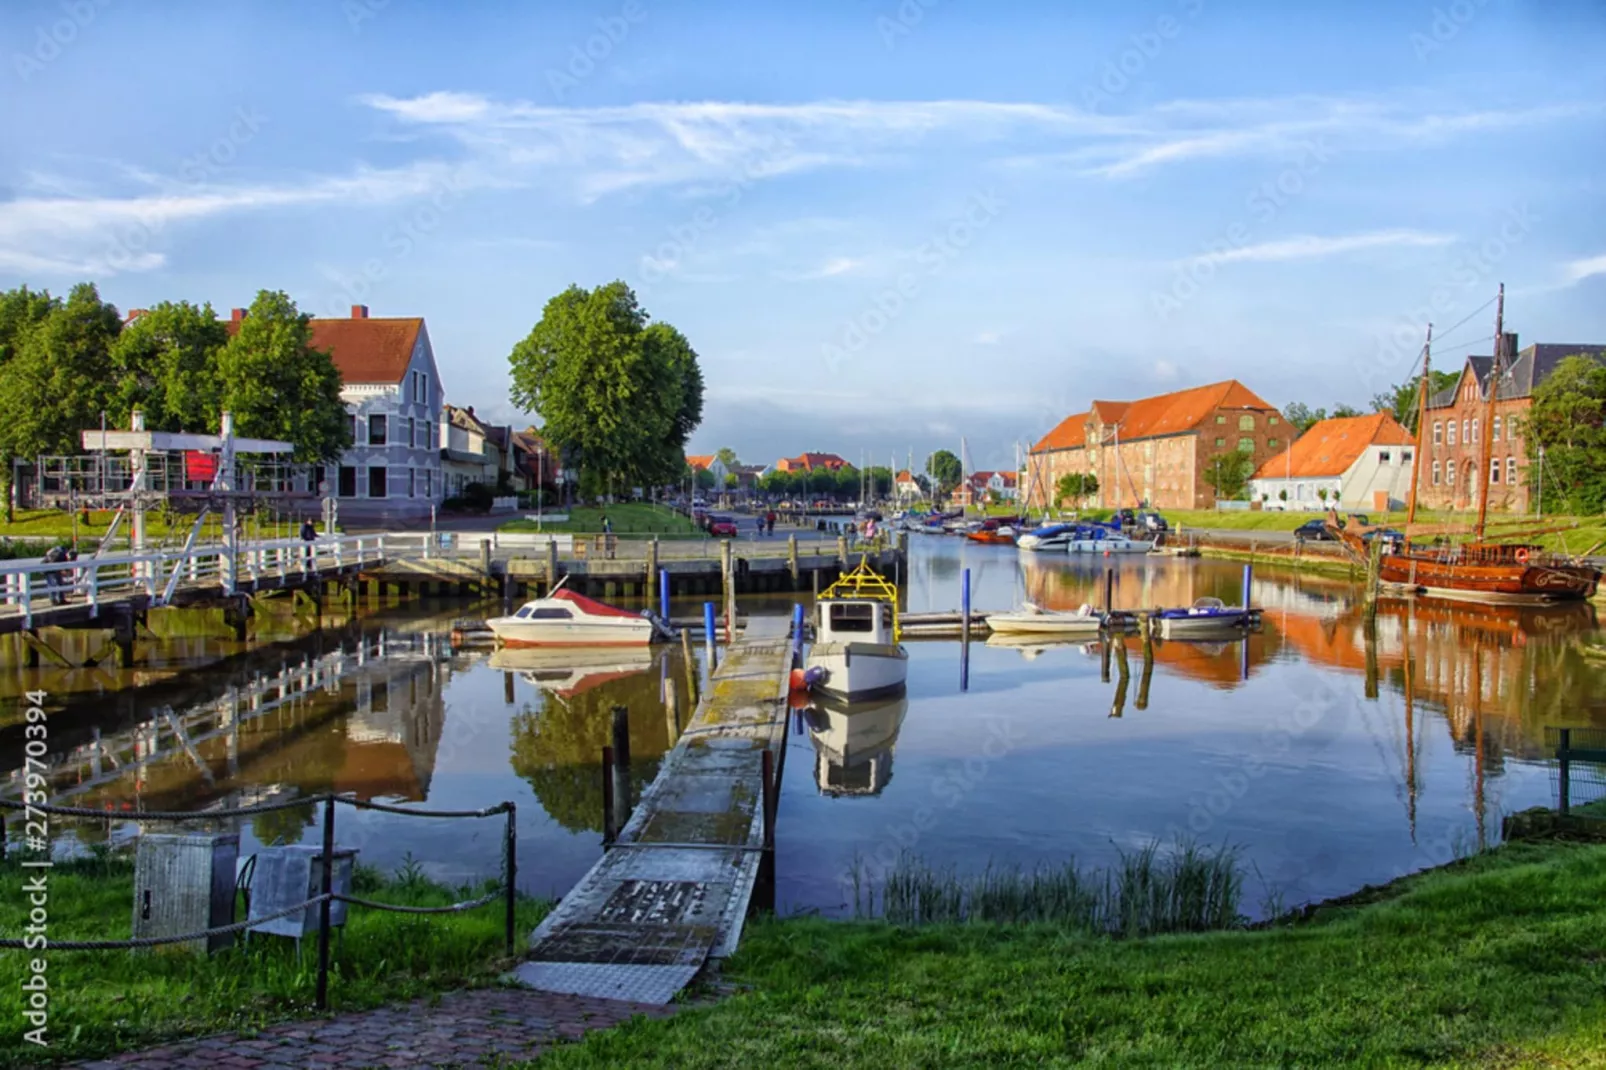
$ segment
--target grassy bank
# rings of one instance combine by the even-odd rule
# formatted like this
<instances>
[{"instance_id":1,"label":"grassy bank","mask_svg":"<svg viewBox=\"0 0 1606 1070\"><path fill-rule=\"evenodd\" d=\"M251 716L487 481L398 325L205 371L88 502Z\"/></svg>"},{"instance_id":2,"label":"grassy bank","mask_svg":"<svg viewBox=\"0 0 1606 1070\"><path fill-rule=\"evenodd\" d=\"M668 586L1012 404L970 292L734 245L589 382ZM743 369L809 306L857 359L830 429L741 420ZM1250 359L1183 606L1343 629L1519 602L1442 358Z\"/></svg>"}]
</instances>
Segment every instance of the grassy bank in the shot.
<instances>
[{"instance_id":1,"label":"grassy bank","mask_svg":"<svg viewBox=\"0 0 1606 1070\"><path fill-rule=\"evenodd\" d=\"M1308 920L1267 929L1115 940L1048 926L942 925L914 927L808 919L766 920L752 925L726 977L751 988L714 1006L657 1022L639 1022L544 1056L540 1069L631 1065L839 1067L1060 1065L1130 1067L1415 1066L1597 1066L1606 1064L1606 1000L1606 846L1554 843L1518 843L1372 891L1362 904L1319 909Z\"/></svg>"},{"instance_id":2,"label":"grassy bank","mask_svg":"<svg viewBox=\"0 0 1606 1070\"><path fill-rule=\"evenodd\" d=\"M499 531L514 532L601 533L604 514L610 520L614 534L639 534L688 535L701 533L689 518L666 507L642 503L628 503L604 507L576 506L567 510L568 520L556 523L546 522L538 525L536 521L522 518L505 522L498 527Z\"/></svg>"},{"instance_id":3,"label":"grassy bank","mask_svg":"<svg viewBox=\"0 0 1606 1070\"><path fill-rule=\"evenodd\" d=\"M177 1037L257 1027L275 1020L312 1015L316 978L316 940L307 943L299 959L290 940L259 936L248 945L205 958L172 951L46 951L50 990L49 1049L23 1043L24 1024L16 988L36 952L0 950L0 974L14 980L4 1011L5 1033L0 1045L0 1067L46 1066L152 1046ZM503 907L497 904L451 915L412 916L352 907L344 936L335 942L330 987L332 1007L347 1010L491 982L505 969ZM126 939L130 935L134 869L128 858L111 856L58 864L49 873L49 937L59 940ZM413 869L385 879L372 870L359 869L356 894L379 901L410 905L443 905L484 894L484 889L448 889L422 879ZM26 876L36 874L12 861L0 865L0 882L11 892L0 899L0 933L18 939L27 911L26 897L18 893ZM527 935L549 908L543 902L527 899L519 903L517 934Z\"/></svg>"},{"instance_id":4,"label":"grassy bank","mask_svg":"<svg viewBox=\"0 0 1606 1070\"><path fill-rule=\"evenodd\" d=\"M1211 546L1200 547L1201 556L1225 560L1236 561L1357 580L1364 580L1364 570L1350 564L1347 558L1316 553L1296 555L1290 554L1269 554L1263 550L1252 554L1247 548L1242 550Z\"/></svg>"}]
</instances>

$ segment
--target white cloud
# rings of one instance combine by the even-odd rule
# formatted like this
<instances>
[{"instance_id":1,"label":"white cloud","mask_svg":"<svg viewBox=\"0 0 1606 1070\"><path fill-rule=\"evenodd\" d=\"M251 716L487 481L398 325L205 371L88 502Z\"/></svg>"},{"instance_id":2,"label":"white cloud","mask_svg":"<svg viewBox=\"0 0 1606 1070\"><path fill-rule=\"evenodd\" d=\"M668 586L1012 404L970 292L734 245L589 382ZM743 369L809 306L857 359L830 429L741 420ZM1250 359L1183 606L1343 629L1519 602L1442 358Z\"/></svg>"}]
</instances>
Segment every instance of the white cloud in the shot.
<instances>
[{"instance_id":1,"label":"white cloud","mask_svg":"<svg viewBox=\"0 0 1606 1070\"><path fill-rule=\"evenodd\" d=\"M999 344L1002 338L1002 332L993 330L979 332L972 340L973 344L984 346L995 346Z\"/></svg>"},{"instance_id":2,"label":"white cloud","mask_svg":"<svg viewBox=\"0 0 1606 1070\"><path fill-rule=\"evenodd\" d=\"M1208 264L1217 265L1233 262L1270 262L1320 258L1364 250L1388 247L1425 247L1446 245L1454 240L1453 236L1405 230L1382 231L1333 237L1304 235L1209 253L1184 261L1182 267Z\"/></svg>"},{"instance_id":3,"label":"white cloud","mask_svg":"<svg viewBox=\"0 0 1606 1070\"><path fill-rule=\"evenodd\" d=\"M1565 265L1565 274L1569 283L1574 283L1593 276L1606 274L1606 254L1573 261Z\"/></svg>"},{"instance_id":4,"label":"white cloud","mask_svg":"<svg viewBox=\"0 0 1606 1070\"><path fill-rule=\"evenodd\" d=\"M777 276L787 281L811 281L834 278L851 274L862 273L869 263L868 259L840 256L835 256L828 259L817 267L798 272L777 272Z\"/></svg>"},{"instance_id":5,"label":"white cloud","mask_svg":"<svg viewBox=\"0 0 1606 1070\"><path fill-rule=\"evenodd\" d=\"M1155 360L1153 367L1154 378L1162 382L1172 382L1178 378L1179 370L1174 362L1163 359Z\"/></svg>"}]
</instances>

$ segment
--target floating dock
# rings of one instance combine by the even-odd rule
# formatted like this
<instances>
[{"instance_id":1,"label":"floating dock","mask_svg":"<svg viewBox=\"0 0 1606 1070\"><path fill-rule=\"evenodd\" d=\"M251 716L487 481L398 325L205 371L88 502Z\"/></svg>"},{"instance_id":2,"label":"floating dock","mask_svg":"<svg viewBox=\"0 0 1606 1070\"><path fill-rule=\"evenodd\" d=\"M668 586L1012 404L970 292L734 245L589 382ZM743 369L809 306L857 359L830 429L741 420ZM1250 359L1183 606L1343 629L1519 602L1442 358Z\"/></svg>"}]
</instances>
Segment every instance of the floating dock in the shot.
<instances>
[{"instance_id":1,"label":"floating dock","mask_svg":"<svg viewBox=\"0 0 1606 1070\"><path fill-rule=\"evenodd\" d=\"M784 751L791 649L785 618L754 618L749 635L722 650L720 663L688 726L612 846L532 935L530 956L509 979L548 991L661 1004L673 998L712 958L724 958L735 951L758 878L765 847L764 776L766 765L777 770Z\"/></svg>"}]
</instances>

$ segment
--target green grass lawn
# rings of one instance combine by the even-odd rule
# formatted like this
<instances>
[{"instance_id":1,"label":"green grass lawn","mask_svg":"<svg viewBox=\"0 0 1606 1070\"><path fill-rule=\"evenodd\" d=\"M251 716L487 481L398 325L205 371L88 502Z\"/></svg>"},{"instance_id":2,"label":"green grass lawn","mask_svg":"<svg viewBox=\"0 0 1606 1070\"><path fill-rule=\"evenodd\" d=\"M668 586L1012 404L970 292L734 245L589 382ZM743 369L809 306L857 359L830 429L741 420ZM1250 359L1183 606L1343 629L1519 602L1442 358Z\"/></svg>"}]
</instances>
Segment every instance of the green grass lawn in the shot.
<instances>
[{"instance_id":1,"label":"green grass lawn","mask_svg":"<svg viewBox=\"0 0 1606 1070\"><path fill-rule=\"evenodd\" d=\"M0 1067L47 1066L153 1046L174 1038L261 1026L275 1020L313 1015L317 960L315 939L305 944L299 961L291 940L258 936L248 945L203 958L173 951L46 951L50 990L49 1049L24 1043L19 990L28 960L40 952L0 950L0 974L9 979L11 996L4 1003ZM411 916L351 906L345 934L335 944L329 996L335 1010L348 1010L491 982L510 965L504 957L504 912L501 903L451 915ZM130 935L134 871L129 859L113 857L58 864L49 872L49 937L60 940L125 939ZM356 894L379 901L410 905L445 905L484 894L484 889L450 891L405 871L387 879L359 867ZM36 874L13 860L0 864L0 881L9 893L0 899L0 933L19 939L28 907L21 890L25 876ZM518 946L549 909L543 901L520 899L517 920Z\"/></svg>"},{"instance_id":2,"label":"green grass lawn","mask_svg":"<svg viewBox=\"0 0 1606 1070\"><path fill-rule=\"evenodd\" d=\"M59 510L16 510L12 524L0 521L0 538L20 540L70 540L76 533L80 546L98 544L115 514L109 510L92 510L78 513L75 527L73 514ZM194 515L175 514L170 517L156 509L147 512L147 537L154 544L178 544L188 537L195 520ZM300 525L287 520L246 515L243 520L246 537L251 539L294 538ZM208 516L203 524L201 538L216 539L221 536L221 518L214 514ZM119 548L126 546L129 530L127 517L119 525L117 541Z\"/></svg>"},{"instance_id":3,"label":"green grass lawn","mask_svg":"<svg viewBox=\"0 0 1606 1070\"><path fill-rule=\"evenodd\" d=\"M599 1034L542 1057L540 1069L617 1066L866 1068L956 1066L1231 1067L1350 1066L1606 1066L1606 846L1551 842L1516 844L1376 890L1360 904L1322 908L1309 920L1258 930L1120 940L1080 935L1051 927L950 924L916 928L810 919L764 920L751 925L725 976L748 989L712 1006Z\"/></svg>"},{"instance_id":4,"label":"green grass lawn","mask_svg":"<svg viewBox=\"0 0 1606 1070\"><path fill-rule=\"evenodd\" d=\"M1324 514L1318 512L1179 510L1168 510L1162 512L1172 526L1186 529L1211 529L1289 531ZM1548 549L1582 553L1606 539L1606 517L1511 517L1501 514L1491 514L1490 533L1497 536L1502 529L1578 524L1576 529L1539 537L1536 541ZM1417 513L1417 524L1452 524L1471 526L1476 516L1471 513L1434 513L1423 510ZM1375 513L1366 512L1372 523L1403 529L1406 522L1406 512Z\"/></svg>"},{"instance_id":5,"label":"green grass lawn","mask_svg":"<svg viewBox=\"0 0 1606 1070\"><path fill-rule=\"evenodd\" d=\"M605 507L577 506L567 510L569 520L557 523L546 522L538 526L536 521L522 518L505 522L498 527L499 531L514 532L601 533L604 513L610 519L614 534L701 534L689 518L666 507L643 503L623 503Z\"/></svg>"}]
</instances>

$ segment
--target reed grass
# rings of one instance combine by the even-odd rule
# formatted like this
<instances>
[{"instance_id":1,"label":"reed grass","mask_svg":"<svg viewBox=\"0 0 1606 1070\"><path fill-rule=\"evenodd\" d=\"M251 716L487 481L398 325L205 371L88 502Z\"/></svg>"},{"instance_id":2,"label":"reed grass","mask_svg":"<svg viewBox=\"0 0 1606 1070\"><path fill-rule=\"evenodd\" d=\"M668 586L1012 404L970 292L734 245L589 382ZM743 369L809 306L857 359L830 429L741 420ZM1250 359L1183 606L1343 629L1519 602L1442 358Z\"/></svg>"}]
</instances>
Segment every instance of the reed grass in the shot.
<instances>
[{"instance_id":1,"label":"reed grass","mask_svg":"<svg viewBox=\"0 0 1606 1070\"><path fill-rule=\"evenodd\" d=\"M1134 851L1121 851L1117 864L1109 869L1087 869L1072 861L1056 866L986 868L980 874L962 875L951 869L937 871L914 855L903 854L880 882L868 879L859 860L854 861L855 913L860 917L880 917L899 925L934 925L966 923L1047 924L1078 931L1125 937L1234 928L1246 922L1239 910L1244 881L1236 847L1208 848L1186 840L1164 847L1157 841Z\"/></svg>"}]
</instances>

